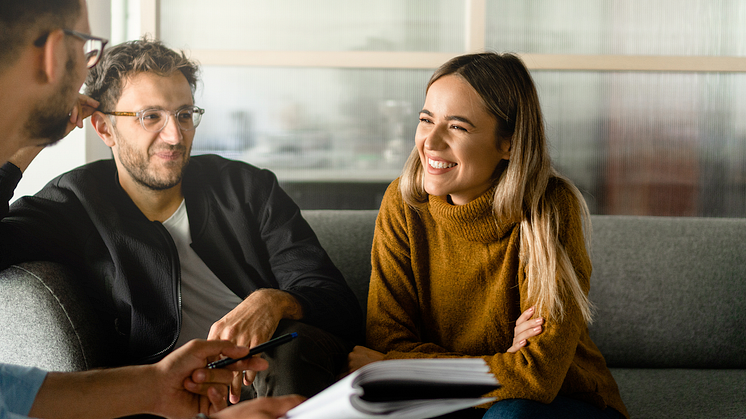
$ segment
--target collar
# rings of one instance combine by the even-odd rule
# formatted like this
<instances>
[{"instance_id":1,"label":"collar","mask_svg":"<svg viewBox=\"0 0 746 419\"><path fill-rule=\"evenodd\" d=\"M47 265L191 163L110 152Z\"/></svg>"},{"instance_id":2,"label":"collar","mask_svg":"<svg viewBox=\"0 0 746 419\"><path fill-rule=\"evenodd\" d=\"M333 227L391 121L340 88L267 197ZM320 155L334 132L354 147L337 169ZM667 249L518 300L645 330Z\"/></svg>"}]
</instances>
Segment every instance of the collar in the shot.
<instances>
[{"instance_id":1,"label":"collar","mask_svg":"<svg viewBox=\"0 0 746 419\"><path fill-rule=\"evenodd\" d=\"M506 222L497 219L493 212L493 203L495 187L493 187L474 200L464 205L454 205L448 202L445 197L429 195L428 200L429 210L436 223L442 226L449 232L460 235L467 240L486 243L495 241L510 233L515 225L515 222Z\"/></svg>"}]
</instances>

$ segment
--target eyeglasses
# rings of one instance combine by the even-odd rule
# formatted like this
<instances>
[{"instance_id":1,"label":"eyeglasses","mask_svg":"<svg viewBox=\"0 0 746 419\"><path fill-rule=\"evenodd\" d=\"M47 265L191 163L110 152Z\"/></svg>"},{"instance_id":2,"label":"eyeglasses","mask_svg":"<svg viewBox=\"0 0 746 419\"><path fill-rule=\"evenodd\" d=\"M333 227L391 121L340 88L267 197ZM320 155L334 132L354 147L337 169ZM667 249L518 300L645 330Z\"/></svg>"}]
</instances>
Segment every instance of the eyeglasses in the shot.
<instances>
[{"instance_id":1,"label":"eyeglasses","mask_svg":"<svg viewBox=\"0 0 746 419\"><path fill-rule=\"evenodd\" d=\"M169 120L170 115L175 115L175 119L180 129L184 131L189 131L193 130L198 126L205 111L205 110L196 106L191 107L187 107L174 111L169 111L161 109L147 109L136 112L119 112L115 111L102 113L115 116L125 116L138 117L142 126L146 131L156 133L162 131L166 126Z\"/></svg>"},{"instance_id":2,"label":"eyeglasses","mask_svg":"<svg viewBox=\"0 0 746 419\"><path fill-rule=\"evenodd\" d=\"M83 49L87 63L87 68L89 69L95 66L100 60L103 54L104 47L109 41L104 38L97 37L76 31L67 29L62 29L65 34L78 37L84 41ZM46 33L37 39L34 43L35 46L40 47L46 43L49 33Z\"/></svg>"},{"instance_id":3,"label":"eyeglasses","mask_svg":"<svg viewBox=\"0 0 746 419\"><path fill-rule=\"evenodd\" d=\"M63 32L68 35L76 36L84 41L84 52L87 62L87 68L89 69L95 66L100 60L103 54L104 47L108 42L108 40L103 38L93 36L83 33L67 29L63 29Z\"/></svg>"}]
</instances>

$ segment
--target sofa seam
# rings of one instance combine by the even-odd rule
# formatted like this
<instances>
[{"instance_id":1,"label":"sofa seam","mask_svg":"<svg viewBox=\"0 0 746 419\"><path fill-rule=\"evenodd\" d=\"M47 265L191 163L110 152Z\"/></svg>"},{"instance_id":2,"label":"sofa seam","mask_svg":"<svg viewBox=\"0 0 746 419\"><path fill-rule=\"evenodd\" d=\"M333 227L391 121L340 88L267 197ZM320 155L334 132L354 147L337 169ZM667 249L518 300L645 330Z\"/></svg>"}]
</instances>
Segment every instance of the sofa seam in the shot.
<instances>
[{"instance_id":1,"label":"sofa seam","mask_svg":"<svg viewBox=\"0 0 746 419\"><path fill-rule=\"evenodd\" d=\"M89 369L89 361L83 348L82 341L78 332L75 327L73 322L68 312L54 291L35 273L19 265L14 265L12 266L27 273L37 280L54 298L58 303L59 306L62 310L68 322L71 326L72 331L76 338L81 353L83 358L85 369Z\"/></svg>"}]
</instances>

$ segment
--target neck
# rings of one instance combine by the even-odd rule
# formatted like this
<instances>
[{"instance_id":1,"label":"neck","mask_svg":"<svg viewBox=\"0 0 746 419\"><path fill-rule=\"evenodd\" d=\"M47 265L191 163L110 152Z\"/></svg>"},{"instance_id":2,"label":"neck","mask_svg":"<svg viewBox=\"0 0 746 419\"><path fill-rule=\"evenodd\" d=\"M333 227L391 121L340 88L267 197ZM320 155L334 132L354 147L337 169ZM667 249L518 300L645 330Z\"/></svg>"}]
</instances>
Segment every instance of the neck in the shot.
<instances>
[{"instance_id":1,"label":"neck","mask_svg":"<svg viewBox=\"0 0 746 419\"><path fill-rule=\"evenodd\" d=\"M120 180L122 186L135 204L150 221L156 221L163 222L169 218L177 210L184 198L182 192L181 183L169 189L163 190L153 190L139 184L128 184Z\"/></svg>"}]
</instances>

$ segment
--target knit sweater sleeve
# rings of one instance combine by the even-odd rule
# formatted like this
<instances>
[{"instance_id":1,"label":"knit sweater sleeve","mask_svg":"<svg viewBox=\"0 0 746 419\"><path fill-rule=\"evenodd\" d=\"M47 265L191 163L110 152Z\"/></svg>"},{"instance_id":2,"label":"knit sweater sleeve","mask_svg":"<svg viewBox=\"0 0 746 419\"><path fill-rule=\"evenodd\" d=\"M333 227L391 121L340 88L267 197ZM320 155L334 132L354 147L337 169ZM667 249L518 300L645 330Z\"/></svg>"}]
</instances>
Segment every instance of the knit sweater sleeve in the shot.
<instances>
[{"instance_id":1,"label":"knit sweater sleeve","mask_svg":"<svg viewBox=\"0 0 746 419\"><path fill-rule=\"evenodd\" d=\"M373 349L383 352L389 352L386 358L433 358L436 354L456 356L461 354L449 353L445 348L430 342L424 342L420 335L422 321L419 310L419 293L413 277L407 223L407 217L418 216L407 208L398 189L399 183L398 179L390 184L383 198L376 222L371 257L372 271L368 296L366 330L366 344ZM391 347L397 350L390 351Z\"/></svg>"},{"instance_id":2,"label":"knit sweater sleeve","mask_svg":"<svg viewBox=\"0 0 746 419\"><path fill-rule=\"evenodd\" d=\"M423 342L421 337L422 323L425 319L420 318L418 291L411 279L412 271L409 258L410 252L406 226L407 216L397 190L390 187L382 203L374 238L372 260L373 269L368 305L367 344L374 349L384 352L387 359L426 358L482 357L503 386L490 395L498 399L523 398L550 403L563 387L573 393L573 387L582 391L595 386L592 382L577 383L572 381L588 379L588 375L582 371L573 373L573 361L587 334L585 322L577 307L567 299L563 300L565 310L562 319L545 322L542 334L530 340L530 344L515 353L464 354L451 351L432 343ZM557 188L550 193L558 208L560 241L566 250L584 291L588 293L591 265L585 247L578 204L566 188ZM527 287L524 271L520 268L518 277L520 307L522 312L531 306L526 297ZM516 319L499 319L504 322L514 322ZM484 296L475 296L475 301ZM428 305L438 302L423 302ZM569 373L571 380L566 382Z\"/></svg>"}]
</instances>

